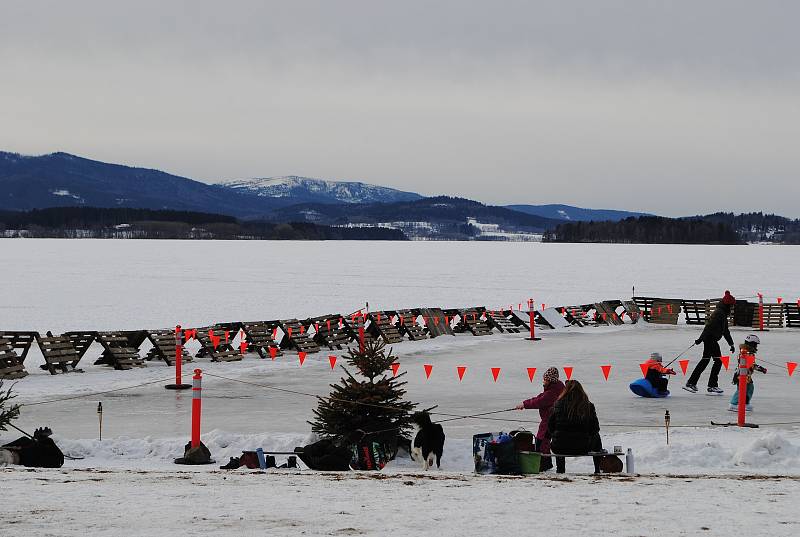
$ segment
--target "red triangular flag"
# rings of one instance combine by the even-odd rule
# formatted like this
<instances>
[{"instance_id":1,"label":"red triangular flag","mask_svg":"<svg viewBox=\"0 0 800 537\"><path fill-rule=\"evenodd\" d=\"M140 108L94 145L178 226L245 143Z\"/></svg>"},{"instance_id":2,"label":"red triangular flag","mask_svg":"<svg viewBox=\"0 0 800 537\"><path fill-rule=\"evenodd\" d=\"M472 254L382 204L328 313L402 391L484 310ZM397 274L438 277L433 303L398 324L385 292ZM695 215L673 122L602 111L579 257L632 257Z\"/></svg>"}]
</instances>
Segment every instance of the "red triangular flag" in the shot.
<instances>
[{"instance_id":1,"label":"red triangular flag","mask_svg":"<svg viewBox=\"0 0 800 537\"><path fill-rule=\"evenodd\" d=\"M398 372L400 365L399 363L392 363L391 366L391 368L393 372L393 376L396 376Z\"/></svg>"},{"instance_id":2,"label":"red triangular flag","mask_svg":"<svg viewBox=\"0 0 800 537\"><path fill-rule=\"evenodd\" d=\"M546 304L542 303L541 305L541 309L543 312L546 308Z\"/></svg>"},{"instance_id":3,"label":"red triangular flag","mask_svg":"<svg viewBox=\"0 0 800 537\"><path fill-rule=\"evenodd\" d=\"M782 297L777 297L777 303L780 305L782 303L783 299Z\"/></svg>"},{"instance_id":4,"label":"red triangular flag","mask_svg":"<svg viewBox=\"0 0 800 537\"><path fill-rule=\"evenodd\" d=\"M649 364L645 362L646 363L640 363L640 368L642 372L643 377L645 377L649 368Z\"/></svg>"},{"instance_id":5,"label":"red triangular flag","mask_svg":"<svg viewBox=\"0 0 800 537\"><path fill-rule=\"evenodd\" d=\"M729 366L730 356L721 356L720 359L722 363L726 370L730 369L729 368Z\"/></svg>"},{"instance_id":6,"label":"red triangular flag","mask_svg":"<svg viewBox=\"0 0 800 537\"><path fill-rule=\"evenodd\" d=\"M434 317L434 324L437 325L438 325L439 319L438 317Z\"/></svg>"},{"instance_id":7,"label":"red triangular flag","mask_svg":"<svg viewBox=\"0 0 800 537\"><path fill-rule=\"evenodd\" d=\"M247 343L246 341L242 341L240 344L240 351L243 356L246 353L248 344Z\"/></svg>"},{"instance_id":8,"label":"red triangular flag","mask_svg":"<svg viewBox=\"0 0 800 537\"><path fill-rule=\"evenodd\" d=\"M457 373L460 381L462 381L467 368L466 366L457 366Z\"/></svg>"},{"instance_id":9,"label":"red triangular flag","mask_svg":"<svg viewBox=\"0 0 800 537\"><path fill-rule=\"evenodd\" d=\"M566 367L563 367L565 374L566 379L569 380L570 380L573 372L573 367L569 366L564 366Z\"/></svg>"},{"instance_id":10,"label":"red triangular flag","mask_svg":"<svg viewBox=\"0 0 800 537\"><path fill-rule=\"evenodd\" d=\"M289 327L287 328L288 332L287 334L290 339L292 336L292 329L293 328Z\"/></svg>"},{"instance_id":11,"label":"red triangular flag","mask_svg":"<svg viewBox=\"0 0 800 537\"><path fill-rule=\"evenodd\" d=\"M218 348L220 341L221 338L216 336L212 336L211 338L213 346L213 348L216 350Z\"/></svg>"},{"instance_id":12,"label":"red triangular flag","mask_svg":"<svg viewBox=\"0 0 800 537\"><path fill-rule=\"evenodd\" d=\"M377 317L376 322L379 323L380 323L381 319L381 314L379 313L375 316Z\"/></svg>"},{"instance_id":13,"label":"red triangular flag","mask_svg":"<svg viewBox=\"0 0 800 537\"><path fill-rule=\"evenodd\" d=\"M332 331L331 330L331 321L329 318L326 322L328 332Z\"/></svg>"},{"instance_id":14,"label":"red triangular flag","mask_svg":"<svg viewBox=\"0 0 800 537\"><path fill-rule=\"evenodd\" d=\"M297 353L299 354L298 355L300 366L302 366L306 357L306 352L301 351Z\"/></svg>"},{"instance_id":15,"label":"red triangular flag","mask_svg":"<svg viewBox=\"0 0 800 537\"><path fill-rule=\"evenodd\" d=\"M337 357L334 355L329 355L329 360L331 369L334 369L335 366L337 361Z\"/></svg>"},{"instance_id":16,"label":"red triangular flag","mask_svg":"<svg viewBox=\"0 0 800 537\"><path fill-rule=\"evenodd\" d=\"M448 325L450 324L449 316L445 316L445 324Z\"/></svg>"},{"instance_id":17,"label":"red triangular flag","mask_svg":"<svg viewBox=\"0 0 800 537\"><path fill-rule=\"evenodd\" d=\"M423 317L424 320L424 324L427 326L429 323L429 318L426 316Z\"/></svg>"},{"instance_id":18,"label":"red triangular flag","mask_svg":"<svg viewBox=\"0 0 800 537\"><path fill-rule=\"evenodd\" d=\"M605 313L602 313L602 320L605 322L607 319L607 313L603 312Z\"/></svg>"},{"instance_id":19,"label":"red triangular flag","mask_svg":"<svg viewBox=\"0 0 800 537\"><path fill-rule=\"evenodd\" d=\"M492 367L491 370L491 372L495 382L497 382L497 379L500 373L501 369L500 367Z\"/></svg>"},{"instance_id":20,"label":"red triangular flag","mask_svg":"<svg viewBox=\"0 0 800 537\"><path fill-rule=\"evenodd\" d=\"M786 362L788 374L791 377L797 367L798 363L796 362Z\"/></svg>"},{"instance_id":21,"label":"red triangular flag","mask_svg":"<svg viewBox=\"0 0 800 537\"><path fill-rule=\"evenodd\" d=\"M278 349L277 347L272 346L270 347L269 348L269 353L272 360L274 360L275 359L277 355Z\"/></svg>"},{"instance_id":22,"label":"red triangular flag","mask_svg":"<svg viewBox=\"0 0 800 537\"><path fill-rule=\"evenodd\" d=\"M319 333L319 323L317 322L314 323L315 331L317 333Z\"/></svg>"},{"instance_id":23,"label":"red triangular flag","mask_svg":"<svg viewBox=\"0 0 800 537\"><path fill-rule=\"evenodd\" d=\"M537 368L533 367L529 367L528 366L527 371L529 378L530 381L533 382L533 379L535 375Z\"/></svg>"},{"instance_id":24,"label":"red triangular flag","mask_svg":"<svg viewBox=\"0 0 800 537\"><path fill-rule=\"evenodd\" d=\"M224 333L225 337L225 343L228 344L229 342L229 331L226 330Z\"/></svg>"},{"instance_id":25,"label":"red triangular flag","mask_svg":"<svg viewBox=\"0 0 800 537\"><path fill-rule=\"evenodd\" d=\"M683 374L685 377L688 368L689 360L687 359L682 359L684 360L679 360L679 364Z\"/></svg>"},{"instance_id":26,"label":"red triangular flag","mask_svg":"<svg viewBox=\"0 0 800 537\"><path fill-rule=\"evenodd\" d=\"M273 341L277 336L277 327L273 329L272 337Z\"/></svg>"},{"instance_id":27,"label":"red triangular flag","mask_svg":"<svg viewBox=\"0 0 800 537\"><path fill-rule=\"evenodd\" d=\"M424 364L424 367L426 378L430 378L431 373L433 365L429 364Z\"/></svg>"},{"instance_id":28,"label":"red triangular flag","mask_svg":"<svg viewBox=\"0 0 800 537\"><path fill-rule=\"evenodd\" d=\"M608 380L612 365L603 365L601 366L600 366L604 377L606 381Z\"/></svg>"},{"instance_id":29,"label":"red triangular flag","mask_svg":"<svg viewBox=\"0 0 800 537\"><path fill-rule=\"evenodd\" d=\"M300 334L304 334L305 332L305 327L304 325L300 325Z\"/></svg>"}]
</instances>

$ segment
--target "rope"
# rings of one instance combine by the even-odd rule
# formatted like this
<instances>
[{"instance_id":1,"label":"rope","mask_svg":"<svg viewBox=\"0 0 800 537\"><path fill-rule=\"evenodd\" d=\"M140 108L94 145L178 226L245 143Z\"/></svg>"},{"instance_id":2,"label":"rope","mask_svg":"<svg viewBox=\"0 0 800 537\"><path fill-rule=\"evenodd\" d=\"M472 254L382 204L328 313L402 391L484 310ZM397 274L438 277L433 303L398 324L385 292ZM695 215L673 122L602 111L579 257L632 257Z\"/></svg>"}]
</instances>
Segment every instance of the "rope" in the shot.
<instances>
[{"instance_id":1,"label":"rope","mask_svg":"<svg viewBox=\"0 0 800 537\"><path fill-rule=\"evenodd\" d=\"M327 400L333 402L338 402L355 405L391 410L399 412L406 412L406 409L395 406L376 403L369 403L358 401L354 401L328 396L323 396L316 394L283 388L271 385L242 380L209 373L203 373L206 375L225 380L282 392ZM469 419L473 417L456 414L437 412L430 412L428 414L442 416L455 419ZM522 420L495 418L480 418L485 420L502 421L506 422L511 421L525 423L530 423L530 420ZM507 410L503 410L486 413L490 414L509 411Z\"/></svg>"},{"instance_id":2,"label":"rope","mask_svg":"<svg viewBox=\"0 0 800 537\"><path fill-rule=\"evenodd\" d=\"M154 384L167 382L173 378L171 376L170 378L157 380L134 385L118 388L102 391L76 395L53 399L46 400L30 403L20 403L19 407L41 405L89 397L128 390Z\"/></svg>"}]
</instances>

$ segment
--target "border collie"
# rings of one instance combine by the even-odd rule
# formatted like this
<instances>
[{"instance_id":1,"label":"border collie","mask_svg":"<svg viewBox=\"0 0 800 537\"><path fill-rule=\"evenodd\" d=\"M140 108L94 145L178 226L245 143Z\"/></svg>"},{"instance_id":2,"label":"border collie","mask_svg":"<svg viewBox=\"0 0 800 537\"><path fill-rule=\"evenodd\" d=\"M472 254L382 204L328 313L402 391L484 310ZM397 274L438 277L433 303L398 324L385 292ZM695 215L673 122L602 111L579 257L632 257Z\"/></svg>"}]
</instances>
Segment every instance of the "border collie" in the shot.
<instances>
[{"instance_id":1,"label":"border collie","mask_svg":"<svg viewBox=\"0 0 800 537\"><path fill-rule=\"evenodd\" d=\"M441 425L432 423L428 412L416 412L412 417L412 421L417 425L417 429L410 452L412 459L423 464L423 469L427 470L432 467L435 459L437 468L439 469L445 440L445 435Z\"/></svg>"}]
</instances>

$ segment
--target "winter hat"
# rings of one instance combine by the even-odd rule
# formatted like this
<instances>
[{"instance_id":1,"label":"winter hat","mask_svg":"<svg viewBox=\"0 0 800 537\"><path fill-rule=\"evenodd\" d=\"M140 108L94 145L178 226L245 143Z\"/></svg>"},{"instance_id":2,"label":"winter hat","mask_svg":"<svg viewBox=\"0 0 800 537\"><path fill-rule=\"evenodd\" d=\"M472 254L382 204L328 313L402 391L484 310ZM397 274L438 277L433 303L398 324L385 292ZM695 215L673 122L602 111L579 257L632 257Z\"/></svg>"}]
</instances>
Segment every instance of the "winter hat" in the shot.
<instances>
[{"instance_id":1,"label":"winter hat","mask_svg":"<svg viewBox=\"0 0 800 537\"><path fill-rule=\"evenodd\" d=\"M660 353L656 352L652 353L651 352L650 359L656 362L661 363L662 361L662 356Z\"/></svg>"},{"instance_id":2,"label":"winter hat","mask_svg":"<svg viewBox=\"0 0 800 537\"><path fill-rule=\"evenodd\" d=\"M736 300L732 295L731 295L729 290L726 290L723 297L722 302L723 304L731 306L735 304Z\"/></svg>"},{"instance_id":3,"label":"winter hat","mask_svg":"<svg viewBox=\"0 0 800 537\"><path fill-rule=\"evenodd\" d=\"M550 367L544 372L543 380L549 382L554 382L559 380L559 376L558 369L554 367Z\"/></svg>"}]
</instances>

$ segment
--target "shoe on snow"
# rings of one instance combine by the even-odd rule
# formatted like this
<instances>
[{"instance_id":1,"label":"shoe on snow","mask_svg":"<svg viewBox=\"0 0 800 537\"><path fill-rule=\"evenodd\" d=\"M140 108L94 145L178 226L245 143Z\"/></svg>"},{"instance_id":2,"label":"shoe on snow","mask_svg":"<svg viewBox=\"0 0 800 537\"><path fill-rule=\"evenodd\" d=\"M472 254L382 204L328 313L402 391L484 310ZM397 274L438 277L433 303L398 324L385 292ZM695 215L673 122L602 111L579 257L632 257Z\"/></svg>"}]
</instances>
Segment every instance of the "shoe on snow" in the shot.
<instances>
[{"instance_id":1,"label":"shoe on snow","mask_svg":"<svg viewBox=\"0 0 800 537\"><path fill-rule=\"evenodd\" d=\"M683 389L692 393L697 393L698 391L696 385L686 384L688 385L683 386Z\"/></svg>"},{"instance_id":2,"label":"shoe on snow","mask_svg":"<svg viewBox=\"0 0 800 537\"><path fill-rule=\"evenodd\" d=\"M708 387L707 390L707 395L718 396L718 395L722 395L725 391L718 387Z\"/></svg>"},{"instance_id":3,"label":"shoe on snow","mask_svg":"<svg viewBox=\"0 0 800 537\"><path fill-rule=\"evenodd\" d=\"M730 405L728 409L729 411L733 412L737 412L738 410L738 406L736 405Z\"/></svg>"},{"instance_id":4,"label":"shoe on snow","mask_svg":"<svg viewBox=\"0 0 800 537\"><path fill-rule=\"evenodd\" d=\"M752 411L753 409L752 405L747 404L745 407L746 411Z\"/></svg>"}]
</instances>

